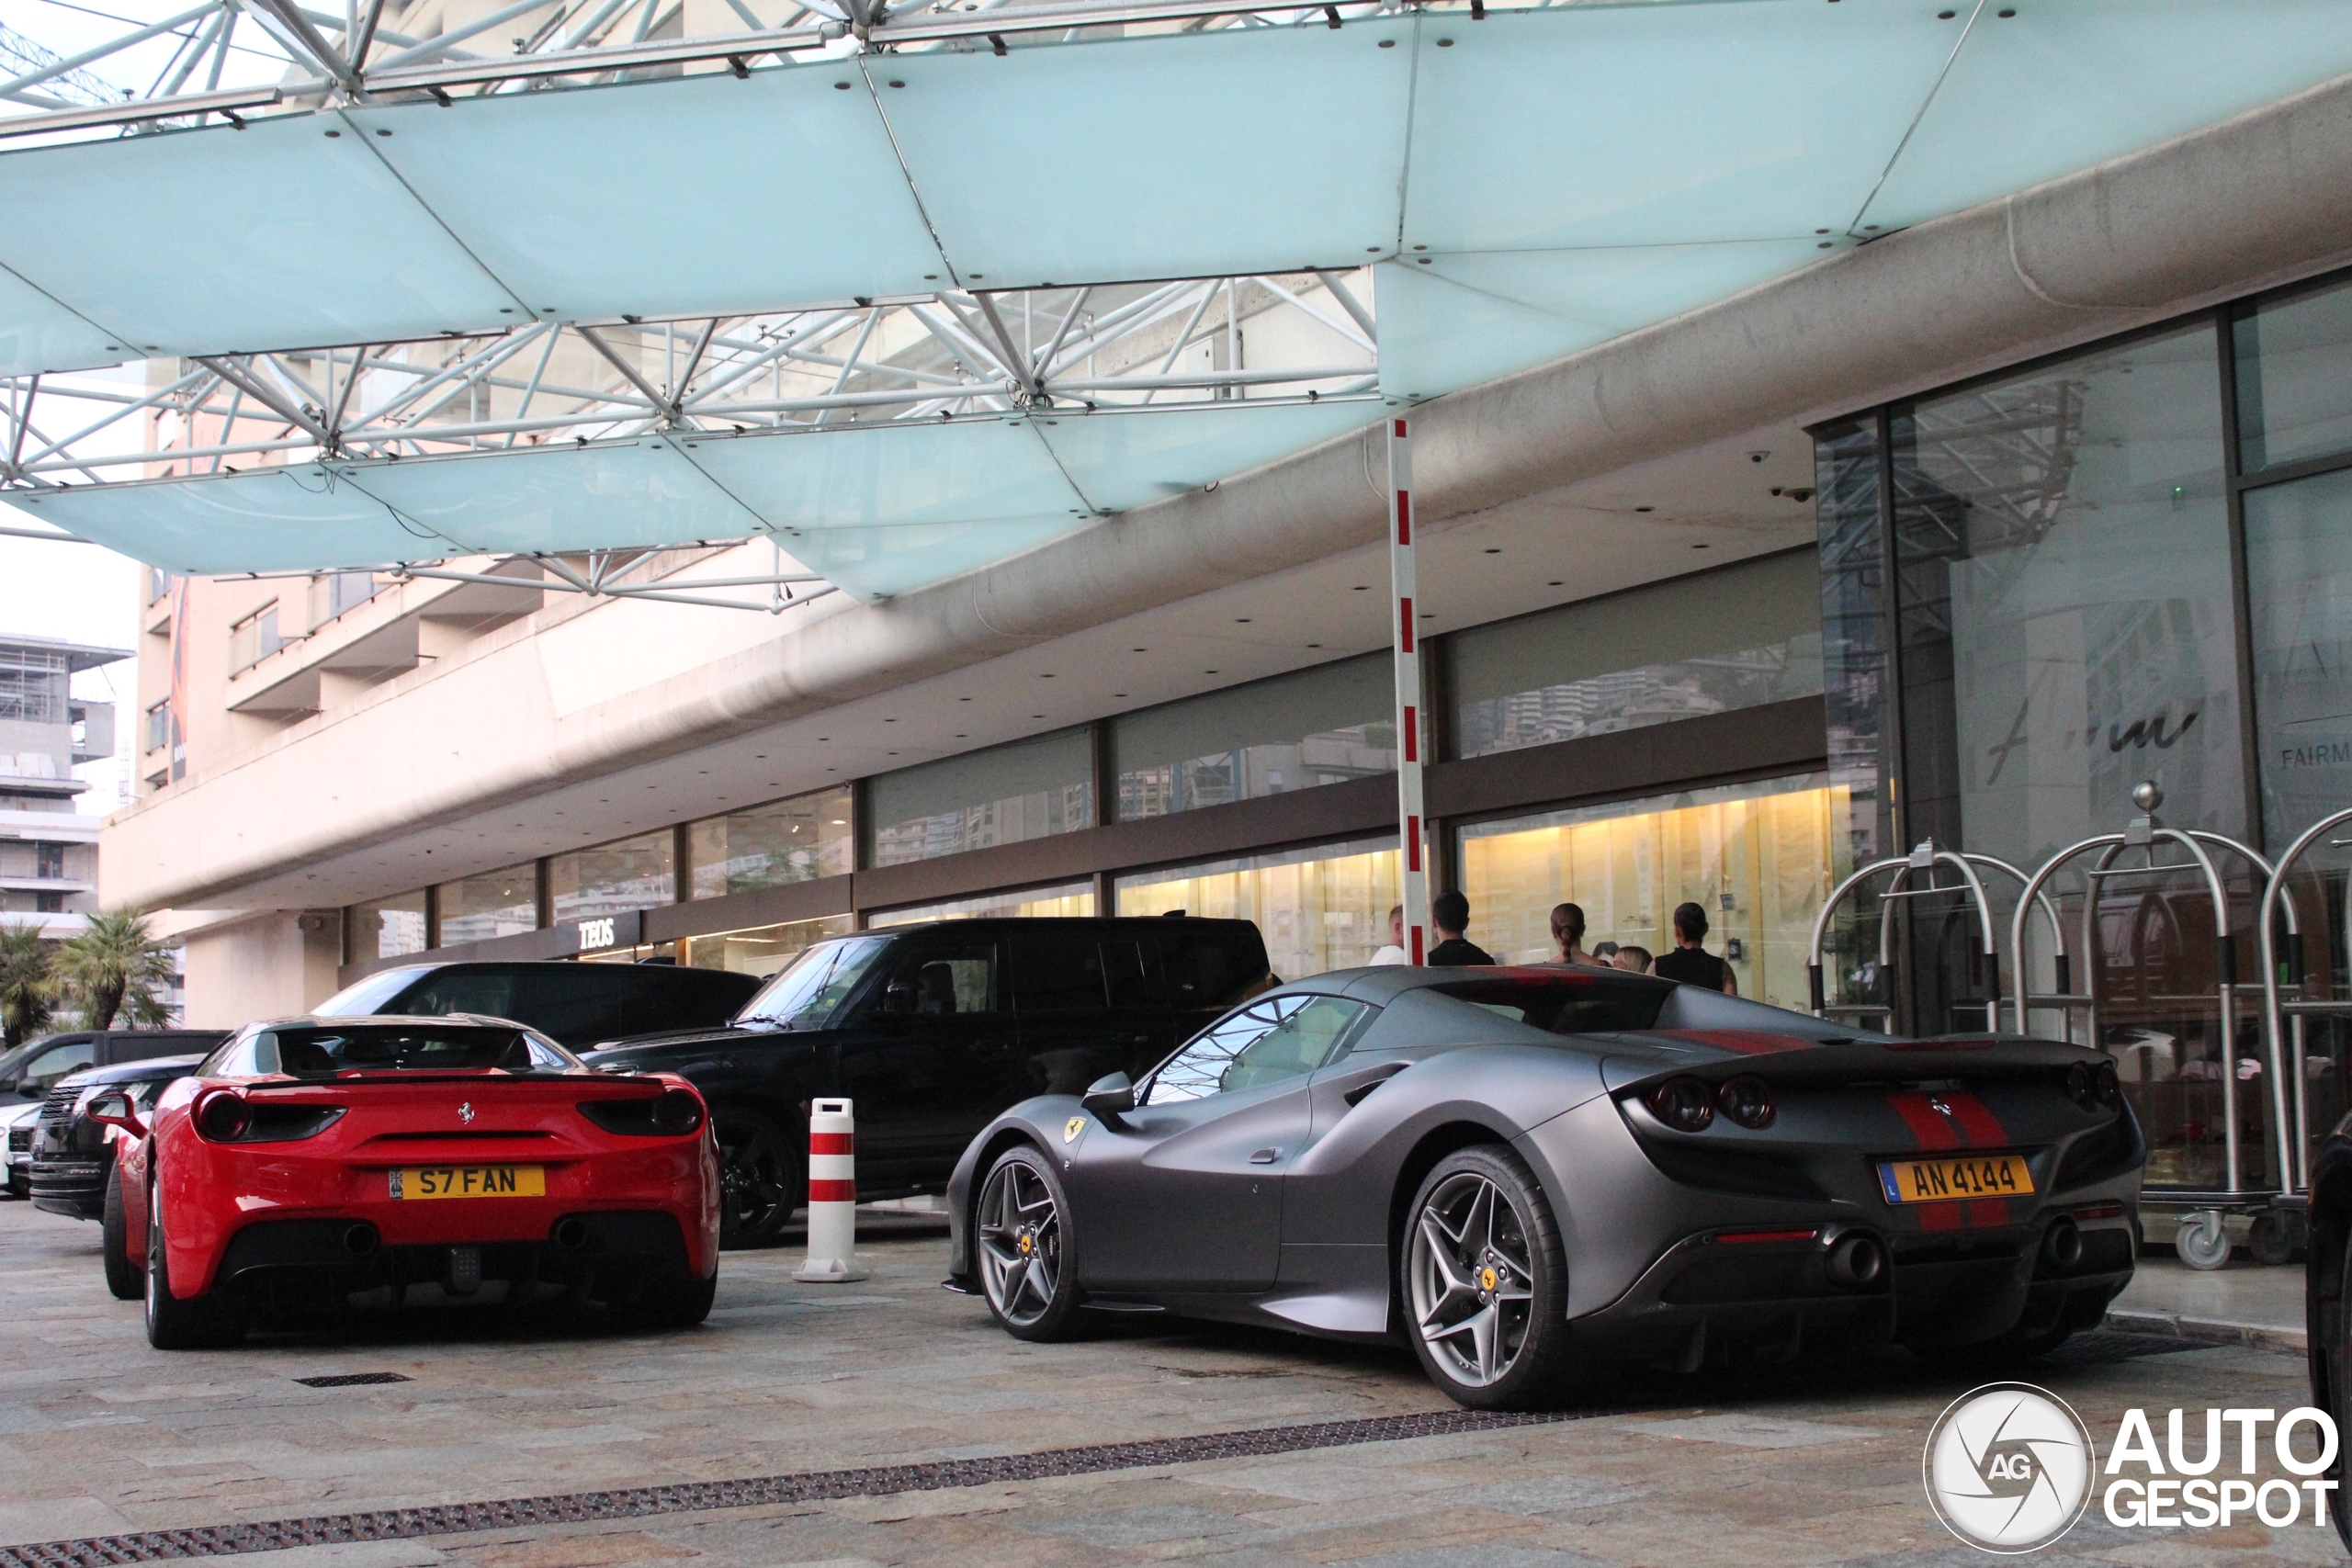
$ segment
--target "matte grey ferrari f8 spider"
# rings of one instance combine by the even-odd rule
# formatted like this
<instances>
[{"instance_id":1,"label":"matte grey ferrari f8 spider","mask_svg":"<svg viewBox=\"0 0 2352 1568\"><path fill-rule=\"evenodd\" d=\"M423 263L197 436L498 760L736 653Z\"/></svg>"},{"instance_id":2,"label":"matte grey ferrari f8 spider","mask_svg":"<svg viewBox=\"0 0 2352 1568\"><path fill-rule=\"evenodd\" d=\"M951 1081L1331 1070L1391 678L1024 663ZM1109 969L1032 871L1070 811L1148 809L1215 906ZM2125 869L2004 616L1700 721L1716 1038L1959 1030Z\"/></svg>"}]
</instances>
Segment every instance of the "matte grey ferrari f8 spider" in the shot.
<instances>
[{"instance_id":1,"label":"matte grey ferrari f8 spider","mask_svg":"<svg viewBox=\"0 0 2352 1568\"><path fill-rule=\"evenodd\" d=\"M1016 1105L975 1138L952 1178L952 1287L979 1292L1008 1332L1035 1341L1080 1334L1094 1313L1155 1311L1256 1323L1348 1339L1408 1341L1437 1386L1465 1405L1508 1409L1557 1403L1594 1373L1645 1363L1694 1371L1714 1355L1771 1358L1901 1341L1918 1349L2035 1353L2095 1323L2132 1276L2143 1140L2102 1053L2018 1037L1859 1035L1807 1016L1645 976L1582 968L1389 969L1336 972L1271 990L1222 1018L1136 1084L1114 1076L1080 1097L1046 1095Z\"/></svg>"}]
</instances>

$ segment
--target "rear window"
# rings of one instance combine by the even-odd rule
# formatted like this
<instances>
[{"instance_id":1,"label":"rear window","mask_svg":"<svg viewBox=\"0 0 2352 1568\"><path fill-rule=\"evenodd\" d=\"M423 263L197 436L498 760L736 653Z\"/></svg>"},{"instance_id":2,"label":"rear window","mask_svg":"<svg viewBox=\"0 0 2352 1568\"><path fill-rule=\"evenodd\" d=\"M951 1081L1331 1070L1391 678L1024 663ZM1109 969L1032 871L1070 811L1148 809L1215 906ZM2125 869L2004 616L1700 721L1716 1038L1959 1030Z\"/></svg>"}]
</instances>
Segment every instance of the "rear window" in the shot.
<instances>
[{"instance_id":1,"label":"rear window","mask_svg":"<svg viewBox=\"0 0 2352 1568\"><path fill-rule=\"evenodd\" d=\"M1433 988L1443 995L1532 1027L1559 1034L1603 1033L1652 1029L1674 987L1670 982L1645 981L1630 976L1621 979L1564 974L1557 978L1501 978L1443 985Z\"/></svg>"},{"instance_id":2,"label":"rear window","mask_svg":"<svg viewBox=\"0 0 2352 1568\"><path fill-rule=\"evenodd\" d=\"M1251 993L1268 978L1270 966L1261 937L1253 925L1170 920L1158 936L1170 1005L1181 1010L1227 1008Z\"/></svg>"},{"instance_id":3,"label":"rear window","mask_svg":"<svg viewBox=\"0 0 2352 1568\"><path fill-rule=\"evenodd\" d=\"M287 1026L261 1032L253 1039L253 1070L261 1074L277 1072L299 1077L330 1077L343 1072L421 1072L503 1069L512 1071L562 1070L573 1064L518 1030L477 1025L352 1027Z\"/></svg>"}]
</instances>

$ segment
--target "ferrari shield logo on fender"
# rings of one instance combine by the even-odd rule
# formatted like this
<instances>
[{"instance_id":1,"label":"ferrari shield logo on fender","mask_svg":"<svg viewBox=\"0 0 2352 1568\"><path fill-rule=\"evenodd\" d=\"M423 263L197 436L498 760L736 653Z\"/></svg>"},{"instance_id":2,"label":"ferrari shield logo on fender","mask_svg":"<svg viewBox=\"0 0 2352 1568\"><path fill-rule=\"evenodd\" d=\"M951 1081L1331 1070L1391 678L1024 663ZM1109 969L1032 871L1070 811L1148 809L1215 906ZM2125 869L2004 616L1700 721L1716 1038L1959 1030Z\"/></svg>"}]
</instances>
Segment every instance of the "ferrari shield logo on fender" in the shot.
<instances>
[{"instance_id":1,"label":"ferrari shield logo on fender","mask_svg":"<svg viewBox=\"0 0 2352 1568\"><path fill-rule=\"evenodd\" d=\"M1064 1131L1064 1138L1066 1145L1075 1143L1086 1129L1089 1123L1087 1118L1080 1116L1068 1119Z\"/></svg>"}]
</instances>

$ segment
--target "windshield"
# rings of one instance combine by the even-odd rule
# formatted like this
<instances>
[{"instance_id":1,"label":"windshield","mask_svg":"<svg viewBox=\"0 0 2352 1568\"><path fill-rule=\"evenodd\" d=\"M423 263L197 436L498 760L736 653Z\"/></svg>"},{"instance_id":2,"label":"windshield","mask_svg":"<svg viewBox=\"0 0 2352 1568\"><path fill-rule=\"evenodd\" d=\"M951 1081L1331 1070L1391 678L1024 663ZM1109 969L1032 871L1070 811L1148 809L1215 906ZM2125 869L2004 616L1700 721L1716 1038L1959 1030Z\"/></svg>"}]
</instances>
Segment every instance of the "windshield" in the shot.
<instances>
[{"instance_id":1,"label":"windshield","mask_svg":"<svg viewBox=\"0 0 2352 1568\"><path fill-rule=\"evenodd\" d=\"M534 1040L526 1031L509 1027L452 1024L336 1028L332 1026L286 1026L261 1032L254 1037L252 1071L260 1075L280 1072L296 1077L331 1077L345 1071L418 1072L503 1069L511 1071L563 1070L578 1065L546 1042Z\"/></svg>"},{"instance_id":2,"label":"windshield","mask_svg":"<svg viewBox=\"0 0 2352 1568\"><path fill-rule=\"evenodd\" d=\"M806 950L762 988L736 1018L737 1023L764 1023L789 1029L820 1029L831 1025L852 993L891 943L888 936L854 937L823 943Z\"/></svg>"},{"instance_id":3,"label":"windshield","mask_svg":"<svg viewBox=\"0 0 2352 1568\"><path fill-rule=\"evenodd\" d=\"M365 1016L381 1012L386 1003L413 981L423 970L420 966L411 965L379 972L366 976L333 996L312 1010L315 1015L328 1017Z\"/></svg>"}]
</instances>

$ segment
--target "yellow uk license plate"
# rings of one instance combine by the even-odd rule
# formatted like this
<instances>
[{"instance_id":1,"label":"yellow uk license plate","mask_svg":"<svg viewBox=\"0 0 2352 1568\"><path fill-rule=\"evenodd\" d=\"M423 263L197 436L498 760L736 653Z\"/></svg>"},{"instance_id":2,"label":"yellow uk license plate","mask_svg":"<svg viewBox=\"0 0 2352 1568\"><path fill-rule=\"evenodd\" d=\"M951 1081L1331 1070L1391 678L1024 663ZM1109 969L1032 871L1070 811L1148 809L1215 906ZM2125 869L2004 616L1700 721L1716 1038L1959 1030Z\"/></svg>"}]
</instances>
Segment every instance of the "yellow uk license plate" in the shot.
<instances>
[{"instance_id":1,"label":"yellow uk license plate","mask_svg":"<svg viewBox=\"0 0 2352 1568\"><path fill-rule=\"evenodd\" d=\"M545 1196L544 1167L534 1166L403 1168L390 1172L390 1196L396 1200L537 1197Z\"/></svg>"},{"instance_id":2,"label":"yellow uk license plate","mask_svg":"<svg viewBox=\"0 0 2352 1568\"><path fill-rule=\"evenodd\" d=\"M1878 1170L1886 1201L1896 1204L2031 1195L2035 1190L2028 1161L2022 1156L1947 1156L1880 1161Z\"/></svg>"}]
</instances>

